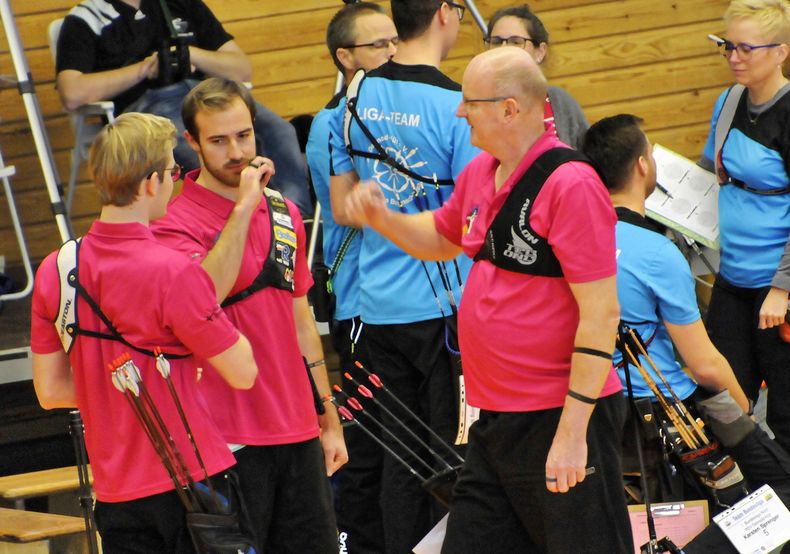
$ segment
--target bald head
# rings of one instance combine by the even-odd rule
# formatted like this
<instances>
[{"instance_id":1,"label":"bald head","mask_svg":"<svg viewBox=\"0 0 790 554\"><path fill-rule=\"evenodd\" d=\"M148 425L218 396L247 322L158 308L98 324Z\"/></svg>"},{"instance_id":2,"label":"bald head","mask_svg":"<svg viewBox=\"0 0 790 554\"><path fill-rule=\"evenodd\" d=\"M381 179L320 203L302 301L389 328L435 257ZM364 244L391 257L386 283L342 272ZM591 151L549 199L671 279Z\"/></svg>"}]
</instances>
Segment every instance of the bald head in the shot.
<instances>
[{"instance_id":1,"label":"bald head","mask_svg":"<svg viewBox=\"0 0 790 554\"><path fill-rule=\"evenodd\" d=\"M524 49L512 47L504 47L486 51L474 57L466 69L464 76L464 83L471 82L492 83L494 89L491 93L495 96L514 97L521 101L544 103L547 92L547 82L541 70L535 61Z\"/></svg>"}]
</instances>

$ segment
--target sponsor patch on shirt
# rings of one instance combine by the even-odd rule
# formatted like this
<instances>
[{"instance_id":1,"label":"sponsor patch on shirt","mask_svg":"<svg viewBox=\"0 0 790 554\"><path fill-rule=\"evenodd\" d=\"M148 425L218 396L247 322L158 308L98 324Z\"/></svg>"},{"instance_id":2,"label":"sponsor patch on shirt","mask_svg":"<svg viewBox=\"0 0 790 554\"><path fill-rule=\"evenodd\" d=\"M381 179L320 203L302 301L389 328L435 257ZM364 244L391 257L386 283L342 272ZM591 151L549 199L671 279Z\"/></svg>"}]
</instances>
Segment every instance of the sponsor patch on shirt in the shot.
<instances>
[{"instance_id":1,"label":"sponsor patch on shirt","mask_svg":"<svg viewBox=\"0 0 790 554\"><path fill-rule=\"evenodd\" d=\"M273 227L274 231L275 241L287 244L296 249L296 233L292 230L285 228L281 226L276 225Z\"/></svg>"},{"instance_id":2,"label":"sponsor patch on shirt","mask_svg":"<svg viewBox=\"0 0 790 554\"><path fill-rule=\"evenodd\" d=\"M275 223L290 228L294 227L293 226L291 218L289 215L276 212L272 212L272 217Z\"/></svg>"}]
</instances>

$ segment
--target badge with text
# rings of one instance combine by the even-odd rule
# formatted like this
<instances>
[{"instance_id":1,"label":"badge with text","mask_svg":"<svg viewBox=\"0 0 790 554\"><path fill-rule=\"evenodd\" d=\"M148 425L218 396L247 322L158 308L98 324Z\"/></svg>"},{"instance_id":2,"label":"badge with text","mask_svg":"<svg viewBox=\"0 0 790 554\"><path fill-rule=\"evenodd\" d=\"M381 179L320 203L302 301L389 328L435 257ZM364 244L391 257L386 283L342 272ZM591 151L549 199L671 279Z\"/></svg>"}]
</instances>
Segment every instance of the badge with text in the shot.
<instances>
[{"instance_id":1,"label":"badge with text","mask_svg":"<svg viewBox=\"0 0 790 554\"><path fill-rule=\"evenodd\" d=\"M770 552L790 540L790 511L769 485L764 485L732 507L713 518L723 532L741 554L757 554Z\"/></svg>"}]
</instances>

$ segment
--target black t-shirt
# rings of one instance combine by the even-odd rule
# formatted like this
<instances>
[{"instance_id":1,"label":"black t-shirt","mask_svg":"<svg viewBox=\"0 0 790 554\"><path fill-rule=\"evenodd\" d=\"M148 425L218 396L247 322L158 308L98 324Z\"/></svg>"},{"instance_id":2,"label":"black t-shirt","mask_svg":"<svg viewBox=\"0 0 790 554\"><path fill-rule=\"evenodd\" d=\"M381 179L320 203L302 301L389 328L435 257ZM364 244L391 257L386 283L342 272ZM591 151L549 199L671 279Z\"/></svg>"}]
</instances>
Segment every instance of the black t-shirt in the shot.
<instances>
[{"instance_id":1,"label":"black t-shirt","mask_svg":"<svg viewBox=\"0 0 790 554\"><path fill-rule=\"evenodd\" d=\"M68 68L85 73L92 73L114 69L137 63L161 48L169 36L159 0L142 0L139 11L119 0L86 0L70 11L64 21L58 41L56 67L57 73ZM224 44L233 39L202 0L166 0L177 29L181 32L190 32L194 34L191 44L206 50L216 51ZM149 88L156 85L155 81L145 80L114 98L116 113L120 112Z\"/></svg>"}]
</instances>

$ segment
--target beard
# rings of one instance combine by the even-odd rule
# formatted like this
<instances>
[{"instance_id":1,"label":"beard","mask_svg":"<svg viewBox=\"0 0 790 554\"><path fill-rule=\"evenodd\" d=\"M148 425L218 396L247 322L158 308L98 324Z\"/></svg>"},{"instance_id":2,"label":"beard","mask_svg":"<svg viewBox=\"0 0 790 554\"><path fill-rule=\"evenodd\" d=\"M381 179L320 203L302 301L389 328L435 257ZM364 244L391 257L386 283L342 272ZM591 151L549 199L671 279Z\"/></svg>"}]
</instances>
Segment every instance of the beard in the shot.
<instances>
[{"instance_id":1,"label":"beard","mask_svg":"<svg viewBox=\"0 0 790 554\"><path fill-rule=\"evenodd\" d=\"M211 175L218 181L224 185L231 188L238 188L240 181L240 172L255 158L243 158L235 160L231 160L220 165L211 163L201 156L204 170Z\"/></svg>"}]
</instances>

